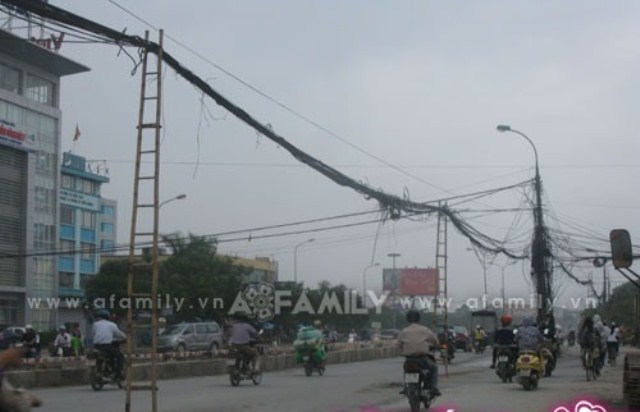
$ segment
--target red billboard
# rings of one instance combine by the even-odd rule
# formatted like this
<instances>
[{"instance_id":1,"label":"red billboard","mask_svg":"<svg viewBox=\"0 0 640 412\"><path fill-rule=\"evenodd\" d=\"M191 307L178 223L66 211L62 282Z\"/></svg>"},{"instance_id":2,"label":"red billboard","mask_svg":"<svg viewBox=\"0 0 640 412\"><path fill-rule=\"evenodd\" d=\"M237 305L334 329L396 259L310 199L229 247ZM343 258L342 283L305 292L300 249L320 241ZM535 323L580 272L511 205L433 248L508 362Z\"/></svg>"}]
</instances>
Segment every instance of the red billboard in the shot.
<instances>
[{"instance_id":1,"label":"red billboard","mask_svg":"<svg viewBox=\"0 0 640 412\"><path fill-rule=\"evenodd\" d=\"M396 296L434 296L438 295L439 289L439 281L438 270L434 268L406 268L402 269L396 269L397 279L394 275L393 269L383 269L383 289L390 292L393 296L395 290Z\"/></svg>"}]
</instances>

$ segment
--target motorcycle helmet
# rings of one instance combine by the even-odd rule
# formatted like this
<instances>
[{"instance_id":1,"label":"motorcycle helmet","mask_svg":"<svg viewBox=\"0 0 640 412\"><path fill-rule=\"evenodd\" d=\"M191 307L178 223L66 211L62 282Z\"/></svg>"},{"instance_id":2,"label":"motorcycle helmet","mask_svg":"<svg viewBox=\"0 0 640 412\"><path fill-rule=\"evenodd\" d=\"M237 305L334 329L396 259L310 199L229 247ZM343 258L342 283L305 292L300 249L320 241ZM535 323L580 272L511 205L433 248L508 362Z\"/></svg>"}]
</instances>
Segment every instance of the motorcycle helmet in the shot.
<instances>
[{"instance_id":1,"label":"motorcycle helmet","mask_svg":"<svg viewBox=\"0 0 640 412\"><path fill-rule=\"evenodd\" d=\"M481 325L477 324L476 327L476 329L481 329Z\"/></svg>"},{"instance_id":2,"label":"motorcycle helmet","mask_svg":"<svg viewBox=\"0 0 640 412\"><path fill-rule=\"evenodd\" d=\"M512 322L512 316L507 314L506 314L501 317L501 322L502 326L506 326L505 327L511 324Z\"/></svg>"},{"instance_id":3,"label":"motorcycle helmet","mask_svg":"<svg viewBox=\"0 0 640 412\"><path fill-rule=\"evenodd\" d=\"M409 323L418 323L420 320L420 314L418 311L414 310L410 310L410 311L406 313L406 321Z\"/></svg>"},{"instance_id":4,"label":"motorcycle helmet","mask_svg":"<svg viewBox=\"0 0 640 412\"><path fill-rule=\"evenodd\" d=\"M109 320L110 316L110 315L109 311L105 309L101 309L96 312L95 317L99 319Z\"/></svg>"}]
</instances>

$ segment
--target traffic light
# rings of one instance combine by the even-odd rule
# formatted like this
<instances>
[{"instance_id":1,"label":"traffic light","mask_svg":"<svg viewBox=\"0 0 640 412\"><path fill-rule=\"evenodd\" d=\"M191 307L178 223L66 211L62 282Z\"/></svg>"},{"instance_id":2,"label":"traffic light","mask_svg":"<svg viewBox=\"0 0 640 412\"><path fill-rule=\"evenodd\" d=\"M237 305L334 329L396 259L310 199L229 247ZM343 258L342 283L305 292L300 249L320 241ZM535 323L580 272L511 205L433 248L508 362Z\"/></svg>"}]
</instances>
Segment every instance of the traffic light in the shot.
<instances>
[{"instance_id":1,"label":"traffic light","mask_svg":"<svg viewBox=\"0 0 640 412\"><path fill-rule=\"evenodd\" d=\"M630 236L628 231L624 229L615 229L610 232L610 240L613 264L616 269L623 268L629 268L632 264L633 257L632 246Z\"/></svg>"}]
</instances>

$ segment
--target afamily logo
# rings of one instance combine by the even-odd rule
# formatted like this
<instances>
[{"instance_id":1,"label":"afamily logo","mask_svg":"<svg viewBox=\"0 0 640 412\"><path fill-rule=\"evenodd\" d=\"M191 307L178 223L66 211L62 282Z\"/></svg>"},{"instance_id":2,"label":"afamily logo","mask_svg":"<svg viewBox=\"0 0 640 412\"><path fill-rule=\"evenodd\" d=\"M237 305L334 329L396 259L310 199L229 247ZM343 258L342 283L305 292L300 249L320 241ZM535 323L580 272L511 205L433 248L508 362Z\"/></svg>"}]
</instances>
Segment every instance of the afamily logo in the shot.
<instances>
[{"instance_id":1,"label":"afamily logo","mask_svg":"<svg viewBox=\"0 0 640 412\"><path fill-rule=\"evenodd\" d=\"M271 320L275 316L274 305L274 301L275 291L273 286L268 283L261 282L256 284L251 284L246 287L242 296L248 307L248 313L252 318L256 318L260 322L265 322Z\"/></svg>"},{"instance_id":2,"label":"afamily logo","mask_svg":"<svg viewBox=\"0 0 640 412\"><path fill-rule=\"evenodd\" d=\"M588 400L583 398L582 399L558 406L551 410L553 412L613 412L613 410L608 408L603 402L598 401L591 399Z\"/></svg>"}]
</instances>

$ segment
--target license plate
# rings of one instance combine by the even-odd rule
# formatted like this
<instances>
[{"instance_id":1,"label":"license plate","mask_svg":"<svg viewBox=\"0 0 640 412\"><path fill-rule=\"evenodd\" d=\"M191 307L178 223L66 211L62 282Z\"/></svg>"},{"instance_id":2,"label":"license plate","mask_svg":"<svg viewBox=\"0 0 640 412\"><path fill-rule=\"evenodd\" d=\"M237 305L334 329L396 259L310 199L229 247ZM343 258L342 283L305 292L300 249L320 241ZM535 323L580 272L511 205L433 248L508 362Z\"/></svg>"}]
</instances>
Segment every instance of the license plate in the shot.
<instances>
[{"instance_id":1,"label":"license plate","mask_svg":"<svg viewBox=\"0 0 640 412\"><path fill-rule=\"evenodd\" d=\"M419 374L417 373L408 373L404 375L404 382L407 383L419 383Z\"/></svg>"},{"instance_id":2,"label":"license plate","mask_svg":"<svg viewBox=\"0 0 640 412\"><path fill-rule=\"evenodd\" d=\"M529 369L523 369L519 371L519 375L522 377L529 377L531 372Z\"/></svg>"},{"instance_id":3,"label":"license plate","mask_svg":"<svg viewBox=\"0 0 640 412\"><path fill-rule=\"evenodd\" d=\"M500 356L499 358L499 362L508 362L508 356Z\"/></svg>"}]
</instances>

